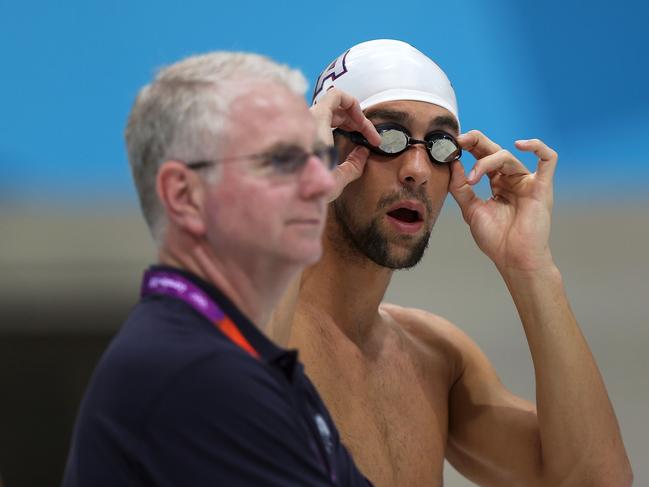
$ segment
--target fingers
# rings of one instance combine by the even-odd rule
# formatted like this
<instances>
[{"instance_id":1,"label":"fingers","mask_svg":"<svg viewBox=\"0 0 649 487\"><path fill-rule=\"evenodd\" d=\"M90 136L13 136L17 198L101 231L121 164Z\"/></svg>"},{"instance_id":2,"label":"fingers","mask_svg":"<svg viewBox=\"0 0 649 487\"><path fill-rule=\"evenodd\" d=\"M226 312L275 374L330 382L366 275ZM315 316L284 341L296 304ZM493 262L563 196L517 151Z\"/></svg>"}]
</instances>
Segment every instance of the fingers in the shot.
<instances>
[{"instance_id":1,"label":"fingers","mask_svg":"<svg viewBox=\"0 0 649 487\"><path fill-rule=\"evenodd\" d=\"M508 176L523 175L527 175L531 173L522 163L507 150L501 149L493 153L477 160L473 168L467 177L468 184L476 184L485 173L491 176L496 173L504 174Z\"/></svg>"},{"instance_id":2,"label":"fingers","mask_svg":"<svg viewBox=\"0 0 649 487\"><path fill-rule=\"evenodd\" d=\"M357 122L356 128L352 126L349 127L349 129L359 131L373 146L379 146L381 143L381 138L374 125L361 112L362 118L361 123Z\"/></svg>"},{"instance_id":3,"label":"fingers","mask_svg":"<svg viewBox=\"0 0 649 487\"><path fill-rule=\"evenodd\" d=\"M380 145L380 137L374 126L364 115L357 100L350 95L342 91L335 89L330 89L311 109L313 115L328 129L340 127L349 131L357 131L363 134L368 141L375 145Z\"/></svg>"},{"instance_id":4,"label":"fingers","mask_svg":"<svg viewBox=\"0 0 649 487\"><path fill-rule=\"evenodd\" d=\"M457 202L461 210L465 222L469 223L474 212L478 207L485 203L475 193L473 189L467 182L464 169L460 160L451 163L451 179L449 185L449 191Z\"/></svg>"},{"instance_id":5,"label":"fingers","mask_svg":"<svg viewBox=\"0 0 649 487\"><path fill-rule=\"evenodd\" d=\"M340 127L350 131L358 131L371 143L375 145L380 145L381 139L373 124L364 115L357 100L350 95L342 91L336 89L332 89L324 96L331 96L333 113L333 120L332 127Z\"/></svg>"},{"instance_id":6,"label":"fingers","mask_svg":"<svg viewBox=\"0 0 649 487\"><path fill-rule=\"evenodd\" d=\"M466 180L471 184L476 184L485 173L491 177L495 174L503 174L509 176L524 176L530 174L529 170L513 155L508 151L503 149L479 131L473 130L458 137L458 142L463 149L471 153L476 159L476 163ZM516 148L522 151L533 152L538 156L539 160L536 173L537 177L548 183L552 181L556 167L558 156L556 152L538 139L515 141Z\"/></svg>"},{"instance_id":7,"label":"fingers","mask_svg":"<svg viewBox=\"0 0 649 487\"><path fill-rule=\"evenodd\" d=\"M347 185L361 176L363 172L369 156L369 150L362 146L356 146L349 154L344 162L337 166L334 172L335 185L332 191L328 196L328 202L335 200L342 192Z\"/></svg>"},{"instance_id":8,"label":"fingers","mask_svg":"<svg viewBox=\"0 0 649 487\"><path fill-rule=\"evenodd\" d=\"M332 123L333 113L324 105L319 104L310 108L311 113L313 116L316 123L317 138L322 143L327 146L333 145Z\"/></svg>"},{"instance_id":9,"label":"fingers","mask_svg":"<svg viewBox=\"0 0 649 487\"><path fill-rule=\"evenodd\" d=\"M477 160L487 156L495 153L502 149L500 146L488 138L478 130L472 130L457 137L457 142L459 143L463 150L470 152Z\"/></svg>"},{"instance_id":10,"label":"fingers","mask_svg":"<svg viewBox=\"0 0 649 487\"><path fill-rule=\"evenodd\" d=\"M537 174L539 178L548 182L552 182L558 159L558 154L539 139L531 139L527 140L519 140L515 142L517 148L522 151L532 151L539 159L538 161Z\"/></svg>"},{"instance_id":11,"label":"fingers","mask_svg":"<svg viewBox=\"0 0 649 487\"><path fill-rule=\"evenodd\" d=\"M336 126L342 127L348 130L361 132L370 142L380 144L380 137L374 126L364 115L357 100L349 94L339 90L332 89L327 93L340 100L338 105L339 110L335 111L335 118L341 117L341 120L335 120L340 123Z\"/></svg>"}]
</instances>

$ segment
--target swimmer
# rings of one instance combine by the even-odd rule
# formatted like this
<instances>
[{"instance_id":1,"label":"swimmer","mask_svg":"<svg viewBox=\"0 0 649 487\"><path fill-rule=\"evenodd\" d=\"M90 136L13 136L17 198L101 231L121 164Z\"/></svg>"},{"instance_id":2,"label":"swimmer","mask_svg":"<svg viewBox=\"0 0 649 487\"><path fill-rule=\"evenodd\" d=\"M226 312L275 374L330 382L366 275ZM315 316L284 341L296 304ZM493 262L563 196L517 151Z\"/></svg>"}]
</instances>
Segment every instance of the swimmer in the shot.
<instances>
[{"instance_id":1,"label":"swimmer","mask_svg":"<svg viewBox=\"0 0 649 487\"><path fill-rule=\"evenodd\" d=\"M330 204L323 241L323 258L303 272L295 291L275 313L274 333L299 349L306 370L320 392L359 468L379 487L441 486L445 457L465 477L483 486L629 486L632 473L613 409L597 365L572 312L549 243L554 174L558 155L539 139L516 141L517 150L535 154L538 161L533 173L518 158L475 129L462 134L455 93L445 73L428 57L408 44L391 39L359 43L328 64L315 85L314 107L340 90L354 96L383 139L378 146L354 131L336 130L334 136L340 159L354 162L347 167L349 183ZM536 404L516 396L503 385L487 357L470 337L449 321L433 313L382 302L394 271L418 264L448 192L454 197L477 245L496 266L515 303L529 346L536 377ZM483 201L472 188L485 177L490 181L492 197ZM460 158L462 151L473 154L477 162L467 171Z\"/></svg>"}]
</instances>

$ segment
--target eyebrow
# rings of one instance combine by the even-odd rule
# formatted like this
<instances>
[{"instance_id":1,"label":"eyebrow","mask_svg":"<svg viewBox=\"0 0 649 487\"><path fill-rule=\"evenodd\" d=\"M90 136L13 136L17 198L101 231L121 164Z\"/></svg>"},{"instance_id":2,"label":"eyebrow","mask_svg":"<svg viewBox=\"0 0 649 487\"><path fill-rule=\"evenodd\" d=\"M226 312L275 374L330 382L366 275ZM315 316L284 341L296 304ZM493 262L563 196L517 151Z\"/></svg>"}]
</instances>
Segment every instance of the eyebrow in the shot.
<instances>
[{"instance_id":1,"label":"eyebrow","mask_svg":"<svg viewBox=\"0 0 649 487\"><path fill-rule=\"evenodd\" d=\"M412 121L413 117L410 113L396 110L378 109L375 110L369 109L365 114L368 119L380 119L403 124ZM445 115L440 115L431 120L429 124L428 130L441 129L446 129L457 135L459 132L459 126L454 117Z\"/></svg>"},{"instance_id":2,"label":"eyebrow","mask_svg":"<svg viewBox=\"0 0 649 487\"><path fill-rule=\"evenodd\" d=\"M459 126L457 122L454 117L443 115L444 116L439 116L432 120L429 125L429 129L445 128L453 132L454 136L459 134Z\"/></svg>"},{"instance_id":3,"label":"eyebrow","mask_svg":"<svg viewBox=\"0 0 649 487\"><path fill-rule=\"evenodd\" d=\"M410 114L406 112L398 111L394 110L378 109L375 110L369 109L365 114L368 119L378 118L386 120L395 122L404 123L410 121L412 118Z\"/></svg>"},{"instance_id":4,"label":"eyebrow","mask_svg":"<svg viewBox=\"0 0 649 487\"><path fill-rule=\"evenodd\" d=\"M279 141L271 146L269 148L262 152L262 154L268 155L284 151L297 150L305 152L309 152L309 149L305 149L302 145L296 142ZM318 140L316 140L313 145L311 150L314 151L325 149L330 146L323 142Z\"/></svg>"},{"instance_id":5,"label":"eyebrow","mask_svg":"<svg viewBox=\"0 0 649 487\"><path fill-rule=\"evenodd\" d=\"M263 151L262 152L266 154L272 153L276 151L279 151L293 148L293 147L297 146L297 144L289 142L283 141L278 141L268 147Z\"/></svg>"}]
</instances>

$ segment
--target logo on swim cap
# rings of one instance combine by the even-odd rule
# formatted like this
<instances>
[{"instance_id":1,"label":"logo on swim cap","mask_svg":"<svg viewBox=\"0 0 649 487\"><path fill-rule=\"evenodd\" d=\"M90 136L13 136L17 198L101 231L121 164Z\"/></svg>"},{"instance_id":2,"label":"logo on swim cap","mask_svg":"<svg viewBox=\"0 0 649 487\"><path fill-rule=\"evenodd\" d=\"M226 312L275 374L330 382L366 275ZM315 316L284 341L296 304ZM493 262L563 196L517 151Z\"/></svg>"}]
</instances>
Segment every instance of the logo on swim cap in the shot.
<instances>
[{"instance_id":1,"label":"logo on swim cap","mask_svg":"<svg viewBox=\"0 0 649 487\"><path fill-rule=\"evenodd\" d=\"M340 56L333 61L320 75L315 86L312 100L313 102L323 90L325 81L329 80L334 81L341 76L348 72L345 61L346 57L350 50L347 50ZM334 87L331 84L329 88Z\"/></svg>"},{"instance_id":2,"label":"logo on swim cap","mask_svg":"<svg viewBox=\"0 0 649 487\"><path fill-rule=\"evenodd\" d=\"M430 58L409 44L401 41L388 39L380 39L364 42L353 46L331 62L320 75L315 86L312 103L316 104L326 91L335 87L355 97L363 110L379 103L402 100L427 102L441 107L447 110L459 121L457 103L454 90L448 78L441 68Z\"/></svg>"}]
</instances>

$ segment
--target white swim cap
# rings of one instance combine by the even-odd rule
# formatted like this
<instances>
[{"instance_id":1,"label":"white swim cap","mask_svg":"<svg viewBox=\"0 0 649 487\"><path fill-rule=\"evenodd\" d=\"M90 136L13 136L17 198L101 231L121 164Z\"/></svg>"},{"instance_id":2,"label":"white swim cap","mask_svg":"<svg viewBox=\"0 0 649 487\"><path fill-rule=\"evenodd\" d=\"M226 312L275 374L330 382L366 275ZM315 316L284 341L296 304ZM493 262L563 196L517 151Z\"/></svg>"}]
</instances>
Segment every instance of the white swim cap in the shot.
<instances>
[{"instance_id":1,"label":"white swim cap","mask_svg":"<svg viewBox=\"0 0 649 487\"><path fill-rule=\"evenodd\" d=\"M315 87L313 97L313 104L331 87L335 87L350 94L359 100L362 109L387 101L406 100L423 101L443 107L453 114L459 123L457 103L453 88L448 78L441 68L428 57L409 44L398 40L380 39L357 44L339 56L320 74Z\"/></svg>"}]
</instances>

